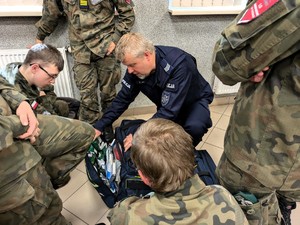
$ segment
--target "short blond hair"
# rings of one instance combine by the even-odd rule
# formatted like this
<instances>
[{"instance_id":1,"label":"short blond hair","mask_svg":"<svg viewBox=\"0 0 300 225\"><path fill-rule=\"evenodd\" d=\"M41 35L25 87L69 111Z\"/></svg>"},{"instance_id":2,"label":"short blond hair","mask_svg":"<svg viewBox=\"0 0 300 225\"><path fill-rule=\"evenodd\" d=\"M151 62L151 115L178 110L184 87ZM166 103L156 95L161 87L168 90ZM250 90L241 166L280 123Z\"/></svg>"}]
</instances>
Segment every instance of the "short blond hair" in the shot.
<instances>
[{"instance_id":1,"label":"short blond hair","mask_svg":"<svg viewBox=\"0 0 300 225\"><path fill-rule=\"evenodd\" d=\"M129 33L122 36L117 45L115 50L116 54L116 58L120 61L123 62L125 54L128 53L135 57L139 57L143 55L146 51L148 51L152 53L156 50L152 42L139 33Z\"/></svg>"}]
</instances>

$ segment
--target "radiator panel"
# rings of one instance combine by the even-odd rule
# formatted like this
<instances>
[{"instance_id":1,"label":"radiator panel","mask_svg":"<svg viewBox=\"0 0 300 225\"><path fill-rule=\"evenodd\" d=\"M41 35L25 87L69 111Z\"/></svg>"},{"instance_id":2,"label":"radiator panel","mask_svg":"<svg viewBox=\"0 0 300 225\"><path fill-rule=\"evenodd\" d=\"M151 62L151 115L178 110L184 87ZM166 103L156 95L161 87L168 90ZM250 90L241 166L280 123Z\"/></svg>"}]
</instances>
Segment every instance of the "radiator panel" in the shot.
<instances>
[{"instance_id":1,"label":"radiator panel","mask_svg":"<svg viewBox=\"0 0 300 225\"><path fill-rule=\"evenodd\" d=\"M237 83L237 84L233 86L225 85L216 77L215 78L213 88L214 93L217 95L235 94L237 93L240 86L240 83Z\"/></svg>"},{"instance_id":2,"label":"radiator panel","mask_svg":"<svg viewBox=\"0 0 300 225\"><path fill-rule=\"evenodd\" d=\"M62 54L65 64L64 62L64 67L63 71L61 71L58 77L55 81L54 90L55 88L55 93L60 97L69 97L74 98L75 94L73 89L70 71L68 67L67 58L65 48L58 48L58 49ZM4 68L8 63L17 62L23 62L28 51L28 49L6 49L4 50L0 50L0 68Z\"/></svg>"}]
</instances>

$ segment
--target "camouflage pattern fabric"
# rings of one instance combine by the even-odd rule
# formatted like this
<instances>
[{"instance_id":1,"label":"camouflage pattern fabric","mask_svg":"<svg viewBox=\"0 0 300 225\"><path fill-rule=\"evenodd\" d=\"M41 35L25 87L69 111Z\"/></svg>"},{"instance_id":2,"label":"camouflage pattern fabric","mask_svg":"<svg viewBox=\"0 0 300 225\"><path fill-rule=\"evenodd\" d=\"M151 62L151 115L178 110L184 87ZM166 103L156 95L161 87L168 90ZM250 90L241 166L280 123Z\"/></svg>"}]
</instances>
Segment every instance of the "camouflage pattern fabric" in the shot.
<instances>
[{"instance_id":1,"label":"camouflage pattern fabric","mask_svg":"<svg viewBox=\"0 0 300 225\"><path fill-rule=\"evenodd\" d=\"M152 196L148 198L129 197L121 202L113 209L109 213L108 218L112 225L139 224L139 225L154 224L173 224L180 225L197 224L210 225L229 224L246 225L248 223L241 209L238 204L228 191L222 187L217 185L207 186L201 181L198 175L195 175L189 179L176 191L164 194L160 194L156 193Z\"/></svg>"},{"instance_id":2,"label":"camouflage pattern fabric","mask_svg":"<svg viewBox=\"0 0 300 225\"><path fill-rule=\"evenodd\" d=\"M109 56L104 58L96 60L90 64L75 63L74 67L75 79L76 84L80 91L81 98L81 102L79 115L79 119L87 122L93 124L103 115L99 112L98 95L96 90L99 82L101 102L101 108L103 112L108 108L116 95L116 90L115 85L120 81L121 75L121 69L120 64L116 61L115 57ZM96 56L93 54L94 58Z\"/></svg>"},{"instance_id":3,"label":"camouflage pattern fabric","mask_svg":"<svg viewBox=\"0 0 300 225\"><path fill-rule=\"evenodd\" d=\"M43 107L49 112L54 115L60 115L58 116L68 117L70 112L68 103L63 100L61 100L57 99L57 96L54 91L54 87L53 85L49 85L40 90L43 91L44 91L46 95L37 97L37 101L39 104L37 110L36 109L37 113L43 114L39 111L41 111L39 107Z\"/></svg>"},{"instance_id":4,"label":"camouflage pattern fabric","mask_svg":"<svg viewBox=\"0 0 300 225\"><path fill-rule=\"evenodd\" d=\"M16 179L20 176L25 173L39 162L41 158L39 154L34 150L28 150L28 148L19 141L15 141L14 139L26 131L26 127L22 126L17 116L4 116L0 115L0 135L1 139L0 144L0 170L1 174L0 181L0 189ZM24 143L29 143L28 141L24 141Z\"/></svg>"},{"instance_id":5,"label":"camouflage pattern fabric","mask_svg":"<svg viewBox=\"0 0 300 225\"><path fill-rule=\"evenodd\" d=\"M58 101L56 95L54 91L54 85L49 85L41 90L47 95L43 96L40 96L40 90L35 86L30 86L27 80L21 74L18 69L22 63L16 62L7 64L5 68L0 71L0 75L4 77L9 83L15 86L15 89L26 96L31 104L35 101L39 103L39 104L35 110L36 113L42 114L45 112L49 112L50 114L63 116L67 117L69 114L69 108L67 103L63 101Z\"/></svg>"},{"instance_id":6,"label":"camouflage pattern fabric","mask_svg":"<svg viewBox=\"0 0 300 225\"><path fill-rule=\"evenodd\" d=\"M252 6L256 1L252 1L248 7L242 12L226 27L222 33L222 37L216 44L213 57L213 71L224 84L231 85L248 80L252 76L267 66L272 65L277 62L300 50L300 44L299 40L300 34L300 0L281 0L268 10L261 15L250 22L245 24L237 24L244 14L246 10Z\"/></svg>"},{"instance_id":7,"label":"camouflage pattern fabric","mask_svg":"<svg viewBox=\"0 0 300 225\"><path fill-rule=\"evenodd\" d=\"M1 112L8 116L0 115L0 171L1 175L0 180L0 224L60 224L68 224L64 218L60 213L62 208L62 203L56 192L53 188L50 179L57 182L67 176L84 157L89 146L93 140L95 132L91 125L78 121L56 116L49 116L39 115L38 117L41 133L34 145L31 145L28 140L17 140L16 138L26 131L27 127L22 126L17 115L8 115L10 112L6 110L1 110L10 106L15 111L21 101L26 100L26 97L14 90L13 86L0 76L0 89L2 97L0 98ZM43 160L43 166L41 166L41 160Z\"/></svg>"},{"instance_id":8,"label":"camouflage pattern fabric","mask_svg":"<svg viewBox=\"0 0 300 225\"><path fill-rule=\"evenodd\" d=\"M94 128L88 124L78 120L72 120L64 117L52 116L38 115L40 125L41 133L38 139L33 145L37 151L45 160L43 164L52 180L62 180L83 160L88 149L93 140L95 133Z\"/></svg>"},{"instance_id":9,"label":"camouflage pattern fabric","mask_svg":"<svg viewBox=\"0 0 300 225\"><path fill-rule=\"evenodd\" d=\"M62 209L62 203L57 193L53 188L48 175L41 163L41 157L38 153L28 141L18 141L14 138L25 132L26 128L22 126L17 116L4 116L0 115L0 170L1 174L0 183L0 225L28 224L69 224L60 213Z\"/></svg>"},{"instance_id":10,"label":"camouflage pattern fabric","mask_svg":"<svg viewBox=\"0 0 300 225\"><path fill-rule=\"evenodd\" d=\"M12 111L15 111L21 102L25 100L28 100L26 96L15 90L15 87L7 82L1 75L0 78L0 91L1 95L3 98L8 104ZM3 104L5 104L4 102Z\"/></svg>"},{"instance_id":11,"label":"camouflage pattern fabric","mask_svg":"<svg viewBox=\"0 0 300 225\"><path fill-rule=\"evenodd\" d=\"M74 60L75 81L81 95L81 103L79 115L79 119L87 122L91 124L100 119L101 115L99 108L97 89L99 84L100 88L101 104L102 112L106 109L116 94L115 84L119 83L121 74L120 63L116 61L114 55L106 56L107 50L111 42L117 43L121 36L131 30L135 19L132 0L110 0L94 1L98 3L93 4L89 0L87 9L80 9L80 5L78 0L62 0L63 12L60 11L55 0L44 1L43 8L43 15L40 21L36 23L38 30L37 39L43 40L54 31L58 23L60 15L66 15L68 19L69 36L71 49ZM103 64L106 68L102 68Z\"/></svg>"},{"instance_id":12,"label":"camouflage pattern fabric","mask_svg":"<svg viewBox=\"0 0 300 225\"><path fill-rule=\"evenodd\" d=\"M253 194L258 198L258 202L250 205L241 205L241 209L242 208L250 224L257 225L255 224L266 225L276 225L281 224L281 219L282 215L280 211L276 191L262 185L255 179L255 175L253 176L243 171L237 167L231 162L228 159L225 154L221 157L219 165L216 171L217 175L222 186L226 187L228 191L234 194L240 191L245 191L249 192Z\"/></svg>"},{"instance_id":13,"label":"camouflage pattern fabric","mask_svg":"<svg viewBox=\"0 0 300 225\"><path fill-rule=\"evenodd\" d=\"M37 37L39 40L43 40L54 31L59 21L59 17L63 15L63 13L67 16L69 24L68 28L69 30L69 34L70 44L75 61L86 64L91 63L91 56L92 52L104 59L106 55L107 49L111 41L117 43L123 34L129 32L133 25L135 19L133 7L133 2L130 0L103 0L94 5L88 1L88 10L81 10L79 6L79 0L61 0L65 12L60 12L55 0L48 0L43 2L43 16L36 24L38 31ZM115 8L118 14L117 18L115 18Z\"/></svg>"},{"instance_id":14,"label":"camouflage pattern fabric","mask_svg":"<svg viewBox=\"0 0 300 225\"><path fill-rule=\"evenodd\" d=\"M253 52L257 53L257 59L247 52L249 48L228 50L227 40L224 35L216 46L213 67L214 72L224 83L232 84L238 81L243 81L237 94L228 127L225 135L224 146L224 154L218 166L218 173L222 184L234 194L238 191L250 191L259 198L273 198L272 193L291 202L300 200L300 176L299 172L300 166L299 160L300 150L300 66L299 33L300 0L281 0L271 8L271 12L285 8L285 15L275 21L270 20L268 11L258 17L259 23L252 23L235 26L245 30L250 29L255 30L257 26L262 27L266 26L269 32L269 36L264 34L256 38L261 44L254 47ZM264 207L254 206L257 215L265 215L260 219L245 212L250 224L281 224L277 219L279 215L278 202L273 199L270 213L266 212ZM270 63L270 68L265 74L265 78L259 83L254 83L246 80ZM248 40L241 45L248 47ZM238 37L239 33L230 35ZM240 65L236 71L235 65ZM261 52L263 58L258 57ZM236 52L234 57L231 52ZM293 35L297 33L297 39ZM265 49L271 46L269 50ZM264 55L269 53L268 57Z\"/></svg>"},{"instance_id":15,"label":"camouflage pattern fabric","mask_svg":"<svg viewBox=\"0 0 300 225\"><path fill-rule=\"evenodd\" d=\"M64 117L68 117L69 115L69 110L68 103L62 100L56 100L53 105L53 108L56 113L57 111L57 115L63 116Z\"/></svg>"},{"instance_id":16,"label":"camouflage pattern fabric","mask_svg":"<svg viewBox=\"0 0 300 225\"><path fill-rule=\"evenodd\" d=\"M6 102L0 94L0 115L2 115L7 116L12 114L12 112L10 108Z\"/></svg>"},{"instance_id":17,"label":"camouflage pattern fabric","mask_svg":"<svg viewBox=\"0 0 300 225\"><path fill-rule=\"evenodd\" d=\"M24 224L37 225L39 224L44 225L50 224L57 225L67 225L71 224L61 215L62 206L62 202L57 192L53 188L48 175L40 162L34 166L16 180L3 187L0 188L0 225L9 225ZM29 143L23 142L13 143L11 147L19 150L23 149L27 151L35 151L33 147Z\"/></svg>"}]
</instances>

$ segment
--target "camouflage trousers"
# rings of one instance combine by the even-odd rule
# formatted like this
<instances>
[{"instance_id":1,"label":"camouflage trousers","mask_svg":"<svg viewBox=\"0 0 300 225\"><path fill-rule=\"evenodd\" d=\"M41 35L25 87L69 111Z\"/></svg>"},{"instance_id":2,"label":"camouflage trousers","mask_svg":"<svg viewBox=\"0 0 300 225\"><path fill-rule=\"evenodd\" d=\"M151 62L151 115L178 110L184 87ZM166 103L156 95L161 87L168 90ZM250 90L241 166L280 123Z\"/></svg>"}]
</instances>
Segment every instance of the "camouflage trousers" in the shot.
<instances>
[{"instance_id":1,"label":"camouflage trousers","mask_svg":"<svg viewBox=\"0 0 300 225\"><path fill-rule=\"evenodd\" d=\"M300 186L292 185L295 183L295 179L299 179L299 176L297 178L288 174L284 178L284 180L280 180L281 176L277 177L276 178L276 174L272 180L278 182L278 188L268 187L264 185L256 179L255 179L254 175L241 170L237 167L227 158L225 153L223 153L217 168L216 172L221 184L234 195L240 191L245 191L249 192L253 194L258 198L258 202L251 205L241 206L248 220L250 225L280 225L282 216L280 210L278 201L278 197L282 197L290 201L300 201ZM298 170L299 175L299 168L300 165L294 164L296 168L292 167L290 171L294 171Z\"/></svg>"},{"instance_id":2,"label":"camouflage trousers","mask_svg":"<svg viewBox=\"0 0 300 225\"><path fill-rule=\"evenodd\" d=\"M98 84L100 89L101 106L102 112L109 106L116 95L116 88L115 86L119 83L121 75L121 71L120 64L113 55L101 58L92 53L91 63L87 64L79 63L75 61L73 70L75 75L75 82L80 92L81 99L81 103L79 111L79 119L88 123L93 124L100 119L101 115L99 110L98 91Z\"/></svg>"},{"instance_id":3,"label":"camouflage trousers","mask_svg":"<svg viewBox=\"0 0 300 225\"><path fill-rule=\"evenodd\" d=\"M83 160L88 149L93 140L95 133L94 128L90 125L84 122L57 116L38 115L39 125L41 132L37 140L33 145L34 147L44 160L43 159L43 164L47 172L50 176L52 180L58 182L62 180Z\"/></svg>"},{"instance_id":4,"label":"camouflage trousers","mask_svg":"<svg viewBox=\"0 0 300 225\"><path fill-rule=\"evenodd\" d=\"M15 225L19 224L26 225L65 225L69 224L61 214L62 206L62 202L57 193L53 188L48 175L40 161L38 164L33 167L19 178L8 184L0 189L0 203L1 207L0 216L0 225ZM32 148L32 146L28 143L23 142L23 145L29 145L26 147Z\"/></svg>"},{"instance_id":5,"label":"camouflage trousers","mask_svg":"<svg viewBox=\"0 0 300 225\"><path fill-rule=\"evenodd\" d=\"M13 166L3 168L1 176L8 176L6 180L10 180L6 183L0 183L0 224L6 225L25 224L44 225L48 224L57 225L69 224L61 214L62 207L62 203L57 193L53 188L50 179L54 182L59 183L84 159L86 152L94 137L95 133L94 128L89 124L79 121L52 115L48 116L42 115L38 115L39 125L41 132L35 143L32 145L27 141L15 140L9 148L2 150L6 153L5 157L14 162L14 153L25 154L30 156L39 154L32 154L37 151L42 158L40 162L40 157L32 158L25 163L21 160L23 164L15 167L22 169L18 171L13 170ZM0 95L0 109L1 115L9 116L11 111L4 99ZM9 165L18 164L18 160ZM7 155L11 151L11 156ZM5 167L5 163L0 164ZM6 177L2 177L4 181Z\"/></svg>"}]
</instances>

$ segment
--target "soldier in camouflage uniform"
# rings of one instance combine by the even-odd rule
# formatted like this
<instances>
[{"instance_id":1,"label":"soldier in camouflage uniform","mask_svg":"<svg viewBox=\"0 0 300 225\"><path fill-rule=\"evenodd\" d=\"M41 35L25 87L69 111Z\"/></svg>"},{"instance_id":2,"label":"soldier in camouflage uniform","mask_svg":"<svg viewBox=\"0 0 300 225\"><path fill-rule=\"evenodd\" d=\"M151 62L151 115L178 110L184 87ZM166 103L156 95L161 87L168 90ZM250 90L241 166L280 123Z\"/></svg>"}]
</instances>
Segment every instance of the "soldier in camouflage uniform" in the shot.
<instances>
[{"instance_id":1,"label":"soldier in camouflage uniform","mask_svg":"<svg viewBox=\"0 0 300 225\"><path fill-rule=\"evenodd\" d=\"M136 197L130 197L122 201L110 211L108 218L112 225L135 224L143 225L150 224L180 224L184 225L193 224L213 225L226 224L233 224L242 225L248 223L240 207L233 197L226 189L221 186L217 185L206 186L199 178L198 174L194 174L194 148L191 136L185 132L181 126L169 120L159 118L155 118L141 125L134 135L133 142L131 149L131 156L143 181L152 188L156 192L142 198Z\"/></svg>"},{"instance_id":2,"label":"soldier in camouflage uniform","mask_svg":"<svg viewBox=\"0 0 300 225\"><path fill-rule=\"evenodd\" d=\"M300 201L300 71L300 0L283 0L264 3L251 2L223 32L221 38L216 44L213 61L213 71L224 84L232 85L241 82L225 137L224 153L218 165L217 172L221 183L233 194L241 191L250 192L258 198L259 202L249 205L241 205L251 225L252 224L290 224L290 217L291 209L295 208L295 201ZM252 11L259 4L259 10L265 10L262 14L256 17L248 13Z\"/></svg>"},{"instance_id":3,"label":"soldier in camouflage uniform","mask_svg":"<svg viewBox=\"0 0 300 225\"><path fill-rule=\"evenodd\" d=\"M59 21L59 17L65 13L68 19L69 35L71 49L74 60L74 65L75 81L81 96L81 103L79 115L79 119L87 122L93 124L101 117L99 109L97 90L98 84L100 88L101 106L103 112L109 106L116 95L116 90L115 86L120 80L121 74L120 63L115 59L114 50L116 44L123 34L129 32L133 25L135 19L132 0L90 0L86 1L78 0L49 0L44 2L42 19L35 25L38 27L37 42L41 42L54 31Z\"/></svg>"},{"instance_id":4,"label":"soldier in camouflage uniform","mask_svg":"<svg viewBox=\"0 0 300 225\"><path fill-rule=\"evenodd\" d=\"M62 117L38 115L38 121L27 101L26 97L18 92L0 76L0 113L0 170L1 174L0 183L0 225L8 225L23 224L60 225L69 224L61 214L62 206L62 202L54 188L54 185L61 183L84 157L87 149L95 136L95 131L90 125L77 120L72 120ZM15 113L19 116L11 115L11 112Z\"/></svg>"},{"instance_id":5,"label":"soldier in camouflage uniform","mask_svg":"<svg viewBox=\"0 0 300 225\"><path fill-rule=\"evenodd\" d=\"M79 107L79 101L71 98L66 98L70 104L63 100L58 98L54 92L54 84L59 72L63 69L64 61L59 51L54 46L43 44L36 44L29 50L23 63L9 63L5 69L0 70L0 74L6 78L10 83L14 85L16 89L28 98L36 113L49 115L48 114L58 115L66 117L69 117L70 112L69 105L72 106L77 105L77 109L71 107L75 115ZM45 69L51 64L56 66L58 71L54 74L49 73L50 69Z\"/></svg>"}]
</instances>

